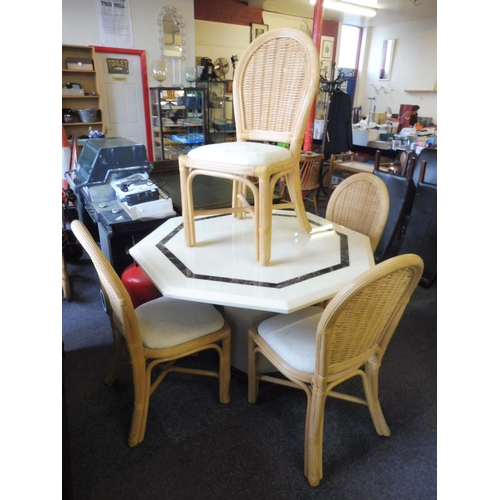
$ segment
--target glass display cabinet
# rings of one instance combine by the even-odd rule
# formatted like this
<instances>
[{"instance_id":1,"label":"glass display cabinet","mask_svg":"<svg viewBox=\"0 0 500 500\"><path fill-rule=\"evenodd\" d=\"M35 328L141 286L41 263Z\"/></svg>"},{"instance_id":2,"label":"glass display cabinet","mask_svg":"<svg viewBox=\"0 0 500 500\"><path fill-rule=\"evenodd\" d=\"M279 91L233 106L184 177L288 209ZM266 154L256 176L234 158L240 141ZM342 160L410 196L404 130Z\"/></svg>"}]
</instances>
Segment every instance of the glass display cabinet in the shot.
<instances>
[{"instance_id":1,"label":"glass display cabinet","mask_svg":"<svg viewBox=\"0 0 500 500\"><path fill-rule=\"evenodd\" d=\"M207 82L206 115L206 143L230 142L235 140L235 129L233 115L232 86L232 81L213 81Z\"/></svg>"},{"instance_id":2,"label":"glass display cabinet","mask_svg":"<svg viewBox=\"0 0 500 500\"><path fill-rule=\"evenodd\" d=\"M204 116L205 102L205 94L203 89L171 87L150 87L150 99L154 161L174 160L191 149L205 143L205 120Z\"/></svg>"}]
</instances>

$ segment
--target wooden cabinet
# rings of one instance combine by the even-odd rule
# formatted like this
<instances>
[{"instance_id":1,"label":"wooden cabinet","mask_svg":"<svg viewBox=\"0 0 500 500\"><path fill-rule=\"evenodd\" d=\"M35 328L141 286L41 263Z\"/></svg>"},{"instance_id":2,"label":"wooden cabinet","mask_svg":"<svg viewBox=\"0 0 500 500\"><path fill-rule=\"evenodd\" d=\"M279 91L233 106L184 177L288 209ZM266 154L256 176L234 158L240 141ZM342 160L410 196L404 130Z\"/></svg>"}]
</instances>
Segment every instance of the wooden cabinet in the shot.
<instances>
[{"instance_id":1,"label":"wooden cabinet","mask_svg":"<svg viewBox=\"0 0 500 500\"><path fill-rule=\"evenodd\" d=\"M205 143L205 120L204 116L205 102L205 89L187 88L151 87L150 92L150 99L154 162L177 159L181 155L196 147Z\"/></svg>"},{"instance_id":2,"label":"wooden cabinet","mask_svg":"<svg viewBox=\"0 0 500 500\"><path fill-rule=\"evenodd\" d=\"M90 46L62 45L62 92L63 126L68 138L88 136L90 129L104 132L104 125L102 120L99 91L95 64L94 49ZM95 110L99 110L96 117L90 121L83 122L79 116L78 110ZM72 115L64 112L70 109L75 118L67 118ZM81 88L68 88L68 86L77 84ZM86 113L92 117L93 113L90 111Z\"/></svg>"}]
</instances>

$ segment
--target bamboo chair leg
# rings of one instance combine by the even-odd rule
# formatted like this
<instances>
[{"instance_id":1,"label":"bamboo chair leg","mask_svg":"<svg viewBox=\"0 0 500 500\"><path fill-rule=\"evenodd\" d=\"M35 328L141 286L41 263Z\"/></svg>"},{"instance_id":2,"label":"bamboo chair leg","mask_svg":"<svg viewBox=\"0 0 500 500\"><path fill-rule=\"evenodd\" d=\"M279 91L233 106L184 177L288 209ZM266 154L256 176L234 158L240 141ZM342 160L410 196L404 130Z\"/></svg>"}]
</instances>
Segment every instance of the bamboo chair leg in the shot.
<instances>
[{"instance_id":1,"label":"bamboo chair leg","mask_svg":"<svg viewBox=\"0 0 500 500\"><path fill-rule=\"evenodd\" d=\"M314 190L312 194L313 199L313 203L316 216L317 214L318 216L318 207L317 194L317 190Z\"/></svg>"},{"instance_id":2,"label":"bamboo chair leg","mask_svg":"<svg viewBox=\"0 0 500 500\"><path fill-rule=\"evenodd\" d=\"M304 453L304 475L309 478L309 448L307 445L307 433L309 429L310 423L311 413L312 397L310 388L308 387L305 391L307 398L306 414L305 429Z\"/></svg>"},{"instance_id":3,"label":"bamboo chair leg","mask_svg":"<svg viewBox=\"0 0 500 500\"><path fill-rule=\"evenodd\" d=\"M109 387L113 385L116 380L123 365L124 358L126 353L126 344L125 340L123 336L116 328L112 327L113 335L114 339L113 352L113 356L111 366L103 382Z\"/></svg>"},{"instance_id":4,"label":"bamboo chair leg","mask_svg":"<svg viewBox=\"0 0 500 500\"><path fill-rule=\"evenodd\" d=\"M189 177L189 168L186 166L187 156L181 156L179 159L179 163L180 185L181 189L182 211L183 221L184 225L185 243L188 247L194 246L196 242L194 223L194 206L192 192L192 178Z\"/></svg>"},{"instance_id":5,"label":"bamboo chair leg","mask_svg":"<svg viewBox=\"0 0 500 500\"><path fill-rule=\"evenodd\" d=\"M272 223L272 194L270 187L269 178L259 180L259 189L258 212L255 217L255 222L258 226L258 239L259 243L258 258L259 263L266 266L269 264L271 253Z\"/></svg>"},{"instance_id":6,"label":"bamboo chair leg","mask_svg":"<svg viewBox=\"0 0 500 500\"><path fill-rule=\"evenodd\" d=\"M300 226L304 232L309 233L311 232L312 228L307 216L302 196L302 194L299 175L295 172L286 175L286 181L291 201L294 205L294 209L299 222Z\"/></svg>"},{"instance_id":7,"label":"bamboo chair leg","mask_svg":"<svg viewBox=\"0 0 500 500\"><path fill-rule=\"evenodd\" d=\"M133 378L134 384L134 405L129 435L128 443L129 447L134 447L143 441L145 433L149 406L150 386L150 378L151 374L146 371L145 361L132 363Z\"/></svg>"},{"instance_id":8,"label":"bamboo chair leg","mask_svg":"<svg viewBox=\"0 0 500 500\"><path fill-rule=\"evenodd\" d=\"M218 352L220 357L219 376L219 396L220 402L225 404L229 403L230 399L230 393L229 389L230 385L230 336L222 340L222 350Z\"/></svg>"},{"instance_id":9,"label":"bamboo chair leg","mask_svg":"<svg viewBox=\"0 0 500 500\"><path fill-rule=\"evenodd\" d=\"M71 291L69 279L67 272L66 265L64 257L64 254L62 254L62 285L63 299L69 301L71 300Z\"/></svg>"},{"instance_id":10,"label":"bamboo chair leg","mask_svg":"<svg viewBox=\"0 0 500 500\"><path fill-rule=\"evenodd\" d=\"M240 196L246 199L246 187L243 182L233 181L233 185L232 206L234 208L242 208L244 205L240 198ZM246 216L244 212L234 212L233 215L234 218L242 219Z\"/></svg>"},{"instance_id":11,"label":"bamboo chair leg","mask_svg":"<svg viewBox=\"0 0 500 500\"><path fill-rule=\"evenodd\" d=\"M311 486L317 486L321 481L323 474L322 459L323 437L324 409L327 395L316 387L313 386L312 393L312 397L310 409L310 414L307 420L308 426L306 430L306 441L305 445L307 448L306 454L308 463L304 468L307 473L307 477L308 481Z\"/></svg>"},{"instance_id":12,"label":"bamboo chair leg","mask_svg":"<svg viewBox=\"0 0 500 500\"><path fill-rule=\"evenodd\" d=\"M380 363L367 361L365 371L366 376L362 376L366 399L371 416L377 433L384 436L390 436L391 432L389 426L388 426L382 411L378 395L378 378L380 366Z\"/></svg>"},{"instance_id":13,"label":"bamboo chair leg","mask_svg":"<svg viewBox=\"0 0 500 500\"><path fill-rule=\"evenodd\" d=\"M255 403L257 399L259 390L258 380L257 365L257 354L255 351L256 346L253 340L249 334L248 343L248 401L251 403Z\"/></svg>"}]
</instances>

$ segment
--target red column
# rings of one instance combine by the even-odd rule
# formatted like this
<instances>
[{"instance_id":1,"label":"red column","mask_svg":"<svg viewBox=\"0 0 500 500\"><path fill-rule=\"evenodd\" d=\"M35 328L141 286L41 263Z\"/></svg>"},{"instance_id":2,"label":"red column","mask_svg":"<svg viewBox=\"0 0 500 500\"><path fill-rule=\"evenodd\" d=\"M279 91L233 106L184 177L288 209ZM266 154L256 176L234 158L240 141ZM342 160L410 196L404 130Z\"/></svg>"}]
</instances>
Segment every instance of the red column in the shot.
<instances>
[{"instance_id":1,"label":"red column","mask_svg":"<svg viewBox=\"0 0 500 500\"><path fill-rule=\"evenodd\" d=\"M313 40L317 48L319 55L320 48L323 17L323 0L316 0L314 7L312 35ZM312 144L314 121L316 100L314 99L310 114L306 128L304 140L303 151L312 151Z\"/></svg>"}]
</instances>

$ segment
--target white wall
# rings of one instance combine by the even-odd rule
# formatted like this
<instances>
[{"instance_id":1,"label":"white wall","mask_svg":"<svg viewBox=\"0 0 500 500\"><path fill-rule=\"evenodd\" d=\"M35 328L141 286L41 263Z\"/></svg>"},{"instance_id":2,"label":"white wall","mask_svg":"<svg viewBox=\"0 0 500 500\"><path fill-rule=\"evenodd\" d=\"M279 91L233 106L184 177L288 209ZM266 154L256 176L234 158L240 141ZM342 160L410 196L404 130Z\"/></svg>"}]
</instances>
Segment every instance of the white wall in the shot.
<instances>
[{"instance_id":1,"label":"white wall","mask_svg":"<svg viewBox=\"0 0 500 500\"><path fill-rule=\"evenodd\" d=\"M207 57L214 61L220 57L224 58L230 63L232 55L237 55L239 58L250 43L251 33L250 26L234 25L230 24L198 20L195 20L195 37L196 57ZM272 13L267 12L263 12L263 16L264 24L268 25L270 30L285 27L300 29L304 31L312 30L312 20ZM233 75L233 69L231 67L226 79L231 79Z\"/></svg>"},{"instance_id":2,"label":"white wall","mask_svg":"<svg viewBox=\"0 0 500 500\"><path fill-rule=\"evenodd\" d=\"M437 84L437 17L426 20L376 27L365 30L365 43L368 50L360 63L359 74L356 90L354 106L362 106L363 112L368 113L370 106L369 97L376 97L377 112L385 111L387 107L391 108L392 113L398 113L400 104L411 104L420 106L418 114L423 117L431 117L437 125L437 94L410 94L404 90L433 90ZM395 50L390 80L386 81L378 81L378 75L382 50L382 44L384 39L396 39ZM380 90L381 85L390 90L387 94ZM379 90L378 95L373 85Z\"/></svg>"},{"instance_id":3,"label":"white wall","mask_svg":"<svg viewBox=\"0 0 500 500\"><path fill-rule=\"evenodd\" d=\"M230 69L225 79L232 79L233 75L233 69L231 63L231 57L234 55L240 57L250 42L250 27L223 23L195 20L195 51L196 57L206 57L214 61L218 58L224 58L230 63Z\"/></svg>"},{"instance_id":4,"label":"white wall","mask_svg":"<svg viewBox=\"0 0 500 500\"><path fill-rule=\"evenodd\" d=\"M416 104L420 106L419 115L431 117L437 124L437 94L405 94L404 89L432 90L437 82L437 18L365 29L364 46L369 48L361 62L354 106L362 106L364 113L369 111L369 97L376 97L377 111L384 111L389 106L393 113L398 113L400 104ZM194 20L193 0L130 0L133 37L133 48L146 50L148 62L159 56L157 16L162 7L168 5L176 7L183 18L187 39L184 67L195 65L195 56L209 57L213 60L224 56L229 62L232 55L241 55L250 42L250 27ZM62 44L100 45L96 0L62 0ZM383 39L396 38L396 44L392 72L390 81L378 81L378 73ZM291 16L284 16L264 12L264 21L271 29L286 25L301 28L302 19ZM372 85L395 89L386 94L382 91L377 95ZM156 82L149 77L149 86L156 86ZM171 75L164 84L169 86L172 82ZM233 77L231 68L228 77Z\"/></svg>"},{"instance_id":5,"label":"white wall","mask_svg":"<svg viewBox=\"0 0 500 500\"><path fill-rule=\"evenodd\" d=\"M185 60L182 67L193 66L195 61L195 44L194 13L193 0L129 0L133 39L133 49L145 50L148 63L148 86L157 86L157 82L149 77L150 70L149 63L160 55L158 36L157 16L163 6L175 6L185 24L186 40ZM88 45L102 45L100 40L96 0L62 0L62 44ZM166 87L172 84L172 71L167 80L163 82Z\"/></svg>"},{"instance_id":6,"label":"white wall","mask_svg":"<svg viewBox=\"0 0 500 500\"><path fill-rule=\"evenodd\" d=\"M362 54L353 106L362 106L363 112L367 114L371 106L368 97L375 97L374 105L380 113L389 107L393 113L398 113L401 104L420 105L419 116L431 117L437 125L437 94L411 94L403 91L408 90L433 90L437 82L437 18L366 29L362 43ZM229 62L232 55L240 56L250 42L250 27L195 20L195 41L197 57L210 57L213 61L221 56ZM378 76L381 57L382 43L384 39L396 39L392 70L390 80L379 81ZM303 23L311 24L311 20L264 12L264 23L269 25L269 29L284 27L304 28ZM387 95L380 87L382 84L387 91ZM232 78L232 69L230 69L228 78ZM379 90L377 94L372 84Z\"/></svg>"}]
</instances>

